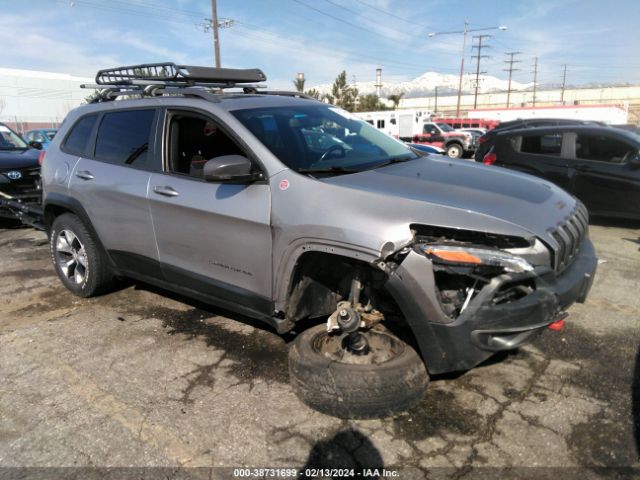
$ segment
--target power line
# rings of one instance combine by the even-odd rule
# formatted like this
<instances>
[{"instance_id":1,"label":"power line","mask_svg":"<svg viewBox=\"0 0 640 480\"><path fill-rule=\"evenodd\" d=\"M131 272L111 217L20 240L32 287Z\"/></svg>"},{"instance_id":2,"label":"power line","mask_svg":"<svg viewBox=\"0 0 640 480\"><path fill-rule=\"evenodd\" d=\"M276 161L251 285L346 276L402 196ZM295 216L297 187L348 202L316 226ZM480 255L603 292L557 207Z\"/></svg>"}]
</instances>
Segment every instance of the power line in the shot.
<instances>
[{"instance_id":1,"label":"power line","mask_svg":"<svg viewBox=\"0 0 640 480\"><path fill-rule=\"evenodd\" d=\"M538 66L538 56L534 57L534 68L533 75L534 73L533 84L533 96L532 101L534 108L536 104L536 92L537 86Z\"/></svg>"},{"instance_id":2,"label":"power line","mask_svg":"<svg viewBox=\"0 0 640 480\"><path fill-rule=\"evenodd\" d=\"M344 6L332 0L324 0L328 3L332 5L342 9L355 15L361 15L361 13L357 11ZM389 31L390 29L386 26L376 21L363 16L364 19L370 23ZM413 39L415 37L411 37L408 35L403 35L404 37ZM385 35L388 38L392 38Z\"/></svg>"},{"instance_id":3,"label":"power line","mask_svg":"<svg viewBox=\"0 0 640 480\"><path fill-rule=\"evenodd\" d=\"M373 10L375 10L379 12L407 23L427 28L428 26L413 21L399 16L393 13L368 3L363 0L355 0Z\"/></svg>"},{"instance_id":4,"label":"power line","mask_svg":"<svg viewBox=\"0 0 640 480\"><path fill-rule=\"evenodd\" d=\"M513 52L505 52L511 58L503 63L509 63L509 68L502 70L508 71L509 75L508 82L507 99L507 103L506 107L509 108L510 104L510 98L512 79L512 75L513 71L520 70L512 66L516 63L522 62L518 60L514 60L515 56L520 54L522 52L515 51Z\"/></svg>"},{"instance_id":5,"label":"power line","mask_svg":"<svg viewBox=\"0 0 640 480\"><path fill-rule=\"evenodd\" d=\"M562 85L561 90L561 98L560 100L563 105L564 103L564 97L566 82L567 64L564 64L563 75Z\"/></svg>"}]
</instances>

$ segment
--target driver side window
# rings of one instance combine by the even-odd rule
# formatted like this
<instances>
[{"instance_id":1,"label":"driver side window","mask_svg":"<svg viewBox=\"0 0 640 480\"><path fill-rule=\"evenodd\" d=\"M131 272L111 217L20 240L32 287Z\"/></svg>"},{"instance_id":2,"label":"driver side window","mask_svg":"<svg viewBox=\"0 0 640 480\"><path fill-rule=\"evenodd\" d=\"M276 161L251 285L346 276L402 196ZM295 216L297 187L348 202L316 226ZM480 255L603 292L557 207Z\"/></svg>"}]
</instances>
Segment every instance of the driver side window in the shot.
<instances>
[{"instance_id":1,"label":"driver side window","mask_svg":"<svg viewBox=\"0 0 640 480\"><path fill-rule=\"evenodd\" d=\"M204 179L203 172L204 164L210 159L226 155L239 155L246 156L246 154L229 135L224 132L215 121L202 115L188 112L172 112L170 115L167 142L167 171L200 179Z\"/></svg>"}]
</instances>

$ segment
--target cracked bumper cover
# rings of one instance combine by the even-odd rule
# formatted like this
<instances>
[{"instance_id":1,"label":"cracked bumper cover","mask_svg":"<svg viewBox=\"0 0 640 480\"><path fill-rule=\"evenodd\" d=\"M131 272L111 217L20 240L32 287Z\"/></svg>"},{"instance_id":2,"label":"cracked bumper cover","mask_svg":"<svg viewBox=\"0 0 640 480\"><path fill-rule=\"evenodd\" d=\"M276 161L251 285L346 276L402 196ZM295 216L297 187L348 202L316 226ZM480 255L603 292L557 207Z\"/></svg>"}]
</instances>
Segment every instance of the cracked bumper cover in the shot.
<instances>
[{"instance_id":1,"label":"cracked bumper cover","mask_svg":"<svg viewBox=\"0 0 640 480\"><path fill-rule=\"evenodd\" d=\"M559 275L547 268L539 268L534 271L520 274L506 274L495 278L477 294L463 313L454 319L447 317L440 308L436 295L432 270L428 259L412 251L390 276L386 286L400 307L414 333L422 355L431 374L467 370L482 362L497 351L513 349L529 341L557 318L558 314L576 302L584 302L592 284L597 265L597 259L591 242L587 237L572 264ZM503 285L526 279L534 279L536 290L520 299L496 305L491 302L494 295Z\"/></svg>"}]
</instances>

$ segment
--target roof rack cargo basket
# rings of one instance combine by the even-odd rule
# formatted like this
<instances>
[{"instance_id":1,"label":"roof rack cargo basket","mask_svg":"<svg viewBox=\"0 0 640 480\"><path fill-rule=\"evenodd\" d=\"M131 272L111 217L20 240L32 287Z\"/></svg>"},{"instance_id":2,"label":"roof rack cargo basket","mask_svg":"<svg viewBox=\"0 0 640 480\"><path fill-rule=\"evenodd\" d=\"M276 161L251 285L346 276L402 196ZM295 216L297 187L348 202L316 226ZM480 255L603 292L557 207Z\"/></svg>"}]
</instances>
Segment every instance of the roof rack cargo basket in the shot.
<instances>
[{"instance_id":1,"label":"roof rack cargo basket","mask_svg":"<svg viewBox=\"0 0 640 480\"><path fill-rule=\"evenodd\" d=\"M237 69L206 67L199 66L177 65L172 62L133 65L99 70L96 75L96 85L129 85L144 82L157 82L186 85L207 84L227 84L231 86L238 84L260 82L266 81L266 75L259 69Z\"/></svg>"}]
</instances>

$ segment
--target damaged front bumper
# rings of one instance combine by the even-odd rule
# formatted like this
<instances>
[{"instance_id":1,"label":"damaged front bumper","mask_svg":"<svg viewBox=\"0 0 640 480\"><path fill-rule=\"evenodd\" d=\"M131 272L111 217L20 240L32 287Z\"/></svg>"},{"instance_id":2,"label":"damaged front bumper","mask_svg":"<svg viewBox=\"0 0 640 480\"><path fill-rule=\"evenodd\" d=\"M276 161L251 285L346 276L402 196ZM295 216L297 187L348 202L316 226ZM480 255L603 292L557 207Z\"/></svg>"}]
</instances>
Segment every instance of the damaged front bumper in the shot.
<instances>
[{"instance_id":1,"label":"damaged front bumper","mask_svg":"<svg viewBox=\"0 0 640 480\"><path fill-rule=\"evenodd\" d=\"M429 260L412 250L388 279L387 288L398 304L413 331L430 374L468 370L491 356L494 352L516 348L530 340L559 318L563 311L575 302L584 302L592 284L598 261L591 241L586 238L572 264L558 275L549 268L538 268L531 272L498 275L482 288L460 315L453 319L444 314L438 301L433 271L429 266ZM516 300L500 303L493 302L497 293L507 286L521 282L527 282L536 286L530 293Z\"/></svg>"}]
</instances>

